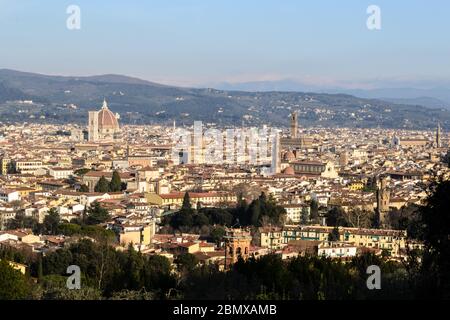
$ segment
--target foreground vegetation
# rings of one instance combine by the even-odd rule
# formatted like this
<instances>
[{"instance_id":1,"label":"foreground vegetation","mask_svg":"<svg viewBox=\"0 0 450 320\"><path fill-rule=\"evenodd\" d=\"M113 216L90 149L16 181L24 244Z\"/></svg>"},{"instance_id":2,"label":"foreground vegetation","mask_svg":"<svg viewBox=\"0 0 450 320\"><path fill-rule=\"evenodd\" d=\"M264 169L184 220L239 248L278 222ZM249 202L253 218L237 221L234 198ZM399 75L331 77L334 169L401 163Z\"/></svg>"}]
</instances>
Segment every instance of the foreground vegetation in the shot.
<instances>
[{"instance_id":1,"label":"foreground vegetation","mask_svg":"<svg viewBox=\"0 0 450 320\"><path fill-rule=\"evenodd\" d=\"M423 252L413 251L409 253L409 260L402 263L387 261L380 257L368 254L357 257L347 263L321 257L307 256L284 261L279 256L271 255L245 261L238 261L228 272L220 272L216 266L198 266L195 256L187 254L176 257L173 265L163 256L145 256L130 247L123 252L115 250L106 236L97 238L95 242L85 239L42 257L10 249L0 249L0 299L304 299L311 300L334 299L450 299L450 293L450 189L450 181L431 184L427 205L420 208L418 219L415 223L418 235L426 245ZM80 290L66 290L66 270L69 265L80 265L82 276ZM381 290L368 290L366 285L367 275L366 270L369 265L378 265L381 270ZM13 269L5 260L23 263L30 266L26 276Z\"/></svg>"}]
</instances>

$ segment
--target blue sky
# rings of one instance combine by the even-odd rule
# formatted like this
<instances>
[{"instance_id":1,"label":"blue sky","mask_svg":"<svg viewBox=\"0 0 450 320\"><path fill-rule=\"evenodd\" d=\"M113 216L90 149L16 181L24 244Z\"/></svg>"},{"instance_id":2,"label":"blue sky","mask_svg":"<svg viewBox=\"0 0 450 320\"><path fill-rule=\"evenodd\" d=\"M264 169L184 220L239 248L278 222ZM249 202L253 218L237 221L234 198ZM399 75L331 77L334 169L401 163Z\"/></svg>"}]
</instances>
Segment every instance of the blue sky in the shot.
<instances>
[{"instance_id":1,"label":"blue sky","mask_svg":"<svg viewBox=\"0 0 450 320\"><path fill-rule=\"evenodd\" d=\"M343 83L355 87L369 83L450 80L450 1L446 0L382 0L347 0L343 1L327 0L304 1L296 0L151 0L147 1L131 0L78 0L66 1L42 0L36 1L14 0L0 0L0 68L10 68L26 71L67 75L86 75L110 73L125 74L163 83L186 85L206 85L221 82L238 82L268 80L293 79L319 85ZM382 31L369 31L366 26L367 8L371 3L381 7ZM81 8L81 30L71 31L66 28L66 8L73 3Z\"/></svg>"}]
</instances>

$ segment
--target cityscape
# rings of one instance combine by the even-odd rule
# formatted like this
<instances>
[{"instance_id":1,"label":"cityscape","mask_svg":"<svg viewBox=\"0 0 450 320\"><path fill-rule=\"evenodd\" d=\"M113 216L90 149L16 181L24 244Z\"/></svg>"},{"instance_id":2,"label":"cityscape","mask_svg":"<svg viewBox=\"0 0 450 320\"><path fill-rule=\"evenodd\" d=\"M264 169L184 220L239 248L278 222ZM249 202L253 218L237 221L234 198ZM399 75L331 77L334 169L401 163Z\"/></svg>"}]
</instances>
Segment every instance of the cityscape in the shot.
<instances>
[{"instance_id":1,"label":"cityscape","mask_svg":"<svg viewBox=\"0 0 450 320\"><path fill-rule=\"evenodd\" d=\"M393 98L359 96L348 92L285 90L231 89L227 88L205 89L200 85L159 84L121 75L76 76L69 72L63 76L16 70L15 64L0 61L0 91L0 300L102 300L215 301L383 300L450 299L450 103L441 97L439 106L431 106L431 99L403 97ZM273 314L275 305L226 309L227 314ZM173 309L172 315L206 315L209 310L184 307ZM76 14L81 7L68 12L73 29L79 29ZM59 74L58 68L49 73Z\"/></svg>"}]
</instances>

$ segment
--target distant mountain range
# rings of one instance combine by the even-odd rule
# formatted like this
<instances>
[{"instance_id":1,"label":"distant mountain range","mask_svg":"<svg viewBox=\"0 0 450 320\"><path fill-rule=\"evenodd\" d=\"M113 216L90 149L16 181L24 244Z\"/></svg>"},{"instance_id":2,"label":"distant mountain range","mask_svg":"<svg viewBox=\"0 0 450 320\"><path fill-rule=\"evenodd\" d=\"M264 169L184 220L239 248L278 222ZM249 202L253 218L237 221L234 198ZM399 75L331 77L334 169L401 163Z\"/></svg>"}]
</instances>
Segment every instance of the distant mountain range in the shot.
<instances>
[{"instance_id":1,"label":"distant mountain range","mask_svg":"<svg viewBox=\"0 0 450 320\"><path fill-rule=\"evenodd\" d=\"M61 76L53 76L0 69L0 122L29 121L64 123L69 122L86 123L87 111L100 108L103 99L106 98L111 109L121 114L121 122L141 124L146 123L170 123L175 120L180 124L192 125L194 120L225 126L230 125L260 125L265 124L287 126L290 112L298 109L300 117L300 126L305 127L315 126L378 127L416 129L434 128L439 120L444 128L450 129L450 111L440 105L440 100L427 98L416 99L406 96L403 101L387 96L386 100L362 98L340 93L335 94L287 91L269 91L253 92L204 88L186 88L163 85L135 78L119 75L106 75L83 77ZM31 100L35 103L20 103L21 100ZM421 106L425 102L434 108Z\"/></svg>"},{"instance_id":2,"label":"distant mountain range","mask_svg":"<svg viewBox=\"0 0 450 320\"><path fill-rule=\"evenodd\" d=\"M397 87L388 88L366 89L349 89L344 87L330 86L324 86L312 85L289 79L284 80L247 82L237 83L218 83L214 86L219 89L226 90L261 91L277 91L302 92L338 93L353 95L360 98L374 99L378 99L396 103L404 104L421 105L434 108L441 108L450 109L450 83L443 83L449 86L432 86L426 89L422 88L406 87Z\"/></svg>"}]
</instances>

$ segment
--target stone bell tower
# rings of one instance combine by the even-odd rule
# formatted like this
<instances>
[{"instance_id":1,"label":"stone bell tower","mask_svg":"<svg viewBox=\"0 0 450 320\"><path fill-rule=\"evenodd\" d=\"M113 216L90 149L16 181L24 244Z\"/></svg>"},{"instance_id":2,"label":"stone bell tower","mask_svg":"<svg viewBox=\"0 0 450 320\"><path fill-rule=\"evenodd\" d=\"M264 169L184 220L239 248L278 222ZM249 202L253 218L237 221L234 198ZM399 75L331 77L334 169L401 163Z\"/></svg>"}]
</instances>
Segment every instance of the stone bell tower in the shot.
<instances>
[{"instance_id":1,"label":"stone bell tower","mask_svg":"<svg viewBox=\"0 0 450 320\"><path fill-rule=\"evenodd\" d=\"M377 188L377 212L379 224L380 226L384 226L386 222L386 214L387 214L389 210L390 198L390 191L387 186L388 182L387 177L381 177Z\"/></svg>"},{"instance_id":2,"label":"stone bell tower","mask_svg":"<svg viewBox=\"0 0 450 320\"><path fill-rule=\"evenodd\" d=\"M296 111L294 111L291 115L290 133L291 138L297 138L298 136L298 112Z\"/></svg>"},{"instance_id":3,"label":"stone bell tower","mask_svg":"<svg viewBox=\"0 0 450 320\"><path fill-rule=\"evenodd\" d=\"M249 230L238 228L240 229L226 229L226 235L224 236L225 244L225 267L228 264L234 264L240 257L245 260L249 259L250 254L249 250L252 237Z\"/></svg>"}]
</instances>

